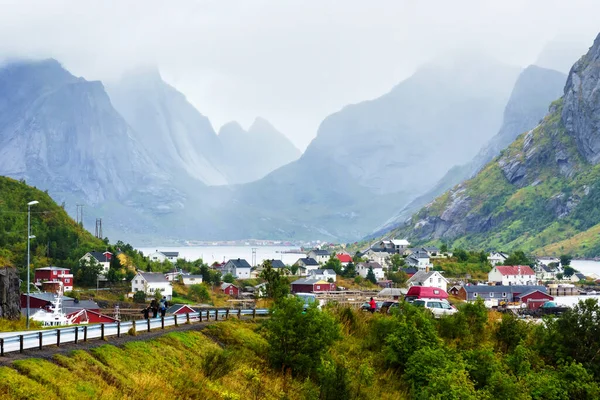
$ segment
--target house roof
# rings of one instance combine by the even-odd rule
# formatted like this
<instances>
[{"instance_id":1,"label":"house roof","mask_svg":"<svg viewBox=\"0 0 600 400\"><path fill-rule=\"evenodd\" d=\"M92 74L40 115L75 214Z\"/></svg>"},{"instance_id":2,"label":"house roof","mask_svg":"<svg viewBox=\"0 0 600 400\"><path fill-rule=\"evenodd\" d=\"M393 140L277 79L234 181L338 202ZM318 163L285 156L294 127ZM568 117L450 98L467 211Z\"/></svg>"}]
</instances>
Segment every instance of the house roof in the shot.
<instances>
[{"instance_id":1,"label":"house roof","mask_svg":"<svg viewBox=\"0 0 600 400\"><path fill-rule=\"evenodd\" d=\"M200 278L201 279L204 277L201 275L183 275L183 279L189 279L191 278L196 279Z\"/></svg>"},{"instance_id":2,"label":"house roof","mask_svg":"<svg viewBox=\"0 0 600 400\"><path fill-rule=\"evenodd\" d=\"M297 262L301 261L304 265L309 266L317 266L320 264L313 258L308 257L306 258L300 258Z\"/></svg>"},{"instance_id":3,"label":"house roof","mask_svg":"<svg viewBox=\"0 0 600 400\"><path fill-rule=\"evenodd\" d=\"M239 259L230 259L227 263L227 264L232 263L235 267L236 268L251 268L250 264L244 259L237 258Z\"/></svg>"},{"instance_id":4,"label":"house roof","mask_svg":"<svg viewBox=\"0 0 600 400\"><path fill-rule=\"evenodd\" d=\"M62 307L64 312L66 313L70 312L74 310L84 309L100 309L99 305L95 301L89 300L83 300L77 301L73 299L66 300L63 296Z\"/></svg>"},{"instance_id":5,"label":"house roof","mask_svg":"<svg viewBox=\"0 0 600 400\"><path fill-rule=\"evenodd\" d=\"M417 271L413 276L408 279L407 283L420 283L424 282L431 277L437 274L438 275L447 282L446 278L445 278L437 271L431 271L427 272L423 271Z\"/></svg>"},{"instance_id":6,"label":"house roof","mask_svg":"<svg viewBox=\"0 0 600 400\"><path fill-rule=\"evenodd\" d=\"M149 283L167 283L169 282L162 273L144 272L138 272L142 277L145 280Z\"/></svg>"},{"instance_id":7,"label":"house roof","mask_svg":"<svg viewBox=\"0 0 600 400\"><path fill-rule=\"evenodd\" d=\"M325 274L330 275L337 275L335 271L332 269L317 269L309 272L311 276L312 275L321 275Z\"/></svg>"},{"instance_id":8,"label":"house roof","mask_svg":"<svg viewBox=\"0 0 600 400\"><path fill-rule=\"evenodd\" d=\"M109 262L110 260L110 256L107 255L112 255L112 253L108 252L104 252L92 251L87 254L89 254L99 262Z\"/></svg>"},{"instance_id":9,"label":"house roof","mask_svg":"<svg viewBox=\"0 0 600 400\"><path fill-rule=\"evenodd\" d=\"M499 257L504 259L508 258L508 255L504 253L495 252L491 252L488 258L492 257Z\"/></svg>"},{"instance_id":10,"label":"house roof","mask_svg":"<svg viewBox=\"0 0 600 400\"><path fill-rule=\"evenodd\" d=\"M378 262L370 261L368 262L362 262L357 264L357 267L363 267L368 269L369 267L375 269L380 269L383 267Z\"/></svg>"},{"instance_id":11,"label":"house roof","mask_svg":"<svg viewBox=\"0 0 600 400\"><path fill-rule=\"evenodd\" d=\"M383 288L378 294L378 296L397 296L404 295L409 291L405 288Z\"/></svg>"},{"instance_id":12,"label":"house roof","mask_svg":"<svg viewBox=\"0 0 600 400\"><path fill-rule=\"evenodd\" d=\"M326 250L315 249L313 250L312 250L308 253L312 253L311 252L318 256L328 256L331 254Z\"/></svg>"},{"instance_id":13,"label":"house roof","mask_svg":"<svg viewBox=\"0 0 600 400\"><path fill-rule=\"evenodd\" d=\"M319 283L325 284L329 283L325 281L320 279L312 278L301 278L291 283L291 285L304 285L308 284L313 285Z\"/></svg>"},{"instance_id":14,"label":"house roof","mask_svg":"<svg viewBox=\"0 0 600 400\"><path fill-rule=\"evenodd\" d=\"M411 244L405 239L394 239L396 240L391 240L391 243L395 245L396 246L408 246Z\"/></svg>"},{"instance_id":15,"label":"house roof","mask_svg":"<svg viewBox=\"0 0 600 400\"><path fill-rule=\"evenodd\" d=\"M234 284L230 283L222 283L221 288L223 290L225 290L231 286L237 289L239 289Z\"/></svg>"},{"instance_id":16,"label":"house roof","mask_svg":"<svg viewBox=\"0 0 600 400\"><path fill-rule=\"evenodd\" d=\"M167 257L177 257L179 256L179 252L170 252L162 251L159 253L161 253Z\"/></svg>"},{"instance_id":17,"label":"house roof","mask_svg":"<svg viewBox=\"0 0 600 400\"><path fill-rule=\"evenodd\" d=\"M439 248L438 248L434 246L430 247L424 247L423 249L428 252L438 252L440 251Z\"/></svg>"},{"instance_id":18,"label":"house roof","mask_svg":"<svg viewBox=\"0 0 600 400\"><path fill-rule=\"evenodd\" d=\"M286 266L283 262L282 260L273 259L268 261L271 261L272 268L278 268L276 269L282 268L286 268Z\"/></svg>"},{"instance_id":19,"label":"house roof","mask_svg":"<svg viewBox=\"0 0 600 400\"><path fill-rule=\"evenodd\" d=\"M538 289L534 289L536 290L532 290L526 293L523 293L518 296L521 298L526 297L536 292L542 293L543 294L553 299L553 297L547 294L546 291L542 291Z\"/></svg>"},{"instance_id":20,"label":"house roof","mask_svg":"<svg viewBox=\"0 0 600 400\"><path fill-rule=\"evenodd\" d=\"M69 271L69 268L65 268L53 266L48 266L50 267L37 268L36 271L48 271L46 270L52 271L56 270L57 271L61 271L65 270Z\"/></svg>"},{"instance_id":21,"label":"house roof","mask_svg":"<svg viewBox=\"0 0 600 400\"><path fill-rule=\"evenodd\" d=\"M545 265L542 265L541 268L543 271L548 272L553 272L553 270L549 267Z\"/></svg>"},{"instance_id":22,"label":"house roof","mask_svg":"<svg viewBox=\"0 0 600 400\"><path fill-rule=\"evenodd\" d=\"M581 273L575 273L576 276L581 280L585 280L587 279L585 275Z\"/></svg>"},{"instance_id":23,"label":"house roof","mask_svg":"<svg viewBox=\"0 0 600 400\"><path fill-rule=\"evenodd\" d=\"M407 274L416 274L419 270L416 268L402 268L402 271L406 273Z\"/></svg>"},{"instance_id":24,"label":"house roof","mask_svg":"<svg viewBox=\"0 0 600 400\"><path fill-rule=\"evenodd\" d=\"M182 308L186 307L192 310L194 311L192 312L197 312L196 308L189 306L191 305L181 304L175 304L167 308L166 313L169 314L173 314L180 310Z\"/></svg>"},{"instance_id":25,"label":"house roof","mask_svg":"<svg viewBox=\"0 0 600 400\"><path fill-rule=\"evenodd\" d=\"M467 293L487 293L491 292L496 293L500 293L504 292L511 293L528 293L537 290L546 293L547 291L545 286L533 285L507 285L509 286L501 285L492 286L486 285L470 285L468 286L463 286L463 287Z\"/></svg>"},{"instance_id":26,"label":"house roof","mask_svg":"<svg viewBox=\"0 0 600 400\"><path fill-rule=\"evenodd\" d=\"M352 262L352 258L350 255L346 254L336 254L336 257L343 263L347 263Z\"/></svg>"},{"instance_id":27,"label":"house roof","mask_svg":"<svg viewBox=\"0 0 600 400\"><path fill-rule=\"evenodd\" d=\"M502 274L500 275L535 275L535 272L528 266L495 266L496 270Z\"/></svg>"}]
</instances>

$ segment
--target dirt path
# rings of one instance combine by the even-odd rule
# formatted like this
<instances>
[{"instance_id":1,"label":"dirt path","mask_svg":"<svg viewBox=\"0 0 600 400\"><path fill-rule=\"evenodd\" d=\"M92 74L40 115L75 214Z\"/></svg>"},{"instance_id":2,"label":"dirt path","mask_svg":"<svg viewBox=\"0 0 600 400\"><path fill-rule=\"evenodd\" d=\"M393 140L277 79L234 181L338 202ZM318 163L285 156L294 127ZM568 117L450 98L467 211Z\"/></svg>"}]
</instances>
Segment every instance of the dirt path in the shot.
<instances>
[{"instance_id":1,"label":"dirt path","mask_svg":"<svg viewBox=\"0 0 600 400\"><path fill-rule=\"evenodd\" d=\"M177 327L171 326L164 329L157 329L150 331L138 331L137 336L128 335L126 332L119 337L114 336L108 337L104 340L98 339L92 339L86 342L80 341L76 344L72 343L65 344L59 347L55 346L46 346L41 349L32 349L26 350L22 353L16 352L6 353L4 357L0 357L0 366L9 366L15 361L30 358L38 358L50 360L56 354L60 354L67 355L75 350L87 350L107 344L118 346L122 346L130 341L148 340L156 338L172 332L201 331L209 325L222 321L211 321L209 322L198 322L190 324L182 324Z\"/></svg>"}]
</instances>

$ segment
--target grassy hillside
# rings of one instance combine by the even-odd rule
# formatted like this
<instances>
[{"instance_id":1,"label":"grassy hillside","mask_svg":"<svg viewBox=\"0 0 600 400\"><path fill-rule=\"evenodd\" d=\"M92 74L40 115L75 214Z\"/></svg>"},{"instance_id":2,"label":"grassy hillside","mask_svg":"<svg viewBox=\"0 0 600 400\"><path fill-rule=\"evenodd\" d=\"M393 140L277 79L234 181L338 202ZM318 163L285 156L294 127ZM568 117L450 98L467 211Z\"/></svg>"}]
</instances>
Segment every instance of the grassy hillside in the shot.
<instances>
[{"instance_id":1,"label":"grassy hillside","mask_svg":"<svg viewBox=\"0 0 600 400\"><path fill-rule=\"evenodd\" d=\"M0 177L0 265L15 266L24 269L27 255L27 203L34 200L40 201L37 205L31 206L31 232L35 237L31 242L32 266L37 267L52 265L65 266L71 266L86 252L93 249L99 250L105 248L105 243L94 237L87 231L80 227L66 212L63 207L56 204L47 193L10 178Z\"/></svg>"},{"instance_id":2,"label":"grassy hillside","mask_svg":"<svg viewBox=\"0 0 600 400\"><path fill-rule=\"evenodd\" d=\"M512 316L488 312L482 304L462 304L460 312L451 317L435 320L425 311L405 304L396 315L371 314L345 308L302 311L302 304L281 304L274 312L270 320L260 323L232 320L212 325L202 331L174 332L150 341L133 341L121 347L106 345L86 351L78 350L67 356L57 354L51 360L31 359L16 361L9 367L0 367L0 397L15 399L289 399L341 400L350 399L480 399L507 398L520 400L545 399L597 399L600 395L600 367L593 357L599 350L600 309L594 299L546 324L532 324Z\"/></svg>"}]
</instances>

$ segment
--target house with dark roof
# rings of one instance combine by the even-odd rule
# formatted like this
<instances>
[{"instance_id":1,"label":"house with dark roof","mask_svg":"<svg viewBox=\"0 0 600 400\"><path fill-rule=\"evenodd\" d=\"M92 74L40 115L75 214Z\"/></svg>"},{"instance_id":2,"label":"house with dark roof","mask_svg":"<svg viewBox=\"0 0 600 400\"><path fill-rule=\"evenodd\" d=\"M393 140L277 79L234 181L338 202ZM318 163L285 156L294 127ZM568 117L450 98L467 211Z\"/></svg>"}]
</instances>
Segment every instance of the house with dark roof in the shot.
<instances>
[{"instance_id":1,"label":"house with dark roof","mask_svg":"<svg viewBox=\"0 0 600 400\"><path fill-rule=\"evenodd\" d=\"M369 269L372 269L375 276L377 280L384 279L384 273L382 265L376 262L372 261L363 262L356 264L356 271L359 276L366 279Z\"/></svg>"},{"instance_id":2,"label":"house with dark roof","mask_svg":"<svg viewBox=\"0 0 600 400\"><path fill-rule=\"evenodd\" d=\"M406 267L401 269L409 278L411 277L419 271L417 268L411 267Z\"/></svg>"},{"instance_id":3,"label":"house with dark roof","mask_svg":"<svg viewBox=\"0 0 600 400\"><path fill-rule=\"evenodd\" d=\"M419 250L412 253L405 259L406 264L413 267L417 268L419 270L426 270L432 267L428 253L423 250Z\"/></svg>"},{"instance_id":4,"label":"house with dark roof","mask_svg":"<svg viewBox=\"0 0 600 400\"><path fill-rule=\"evenodd\" d=\"M87 253L80 258L80 262L82 261L90 263L94 262L99 264L102 268L101 277L99 278L104 279L105 274L109 271L110 266L110 262L112 258L113 254L107 251L103 252L93 251Z\"/></svg>"},{"instance_id":5,"label":"house with dark roof","mask_svg":"<svg viewBox=\"0 0 600 400\"><path fill-rule=\"evenodd\" d=\"M272 268L277 269L283 269L288 267L283 263L283 261L279 259L272 259L268 261L272 262L271 263Z\"/></svg>"},{"instance_id":6,"label":"house with dark roof","mask_svg":"<svg viewBox=\"0 0 600 400\"><path fill-rule=\"evenodd\" d=\"M302 258L298 259L294 265L299 267L299 269L304 269L304 272L308 272L312 270L319 269L320 265L314 258L306 257L308 258Z\"/></svg>"},{"instance_id":7,"label":"house with dark roof","mask_svg":"<svg viewBox=\"0 0 600 400\"><path fill-rule=\"evenodd\" d=\"M230 259L222 268L222 272L223 276L227 274L231 274L233 276L237 279L251 279L251 267L249 263L244 259L237 258L239 259Z\"/></svg>"},{"instance_id":8,"label":"house with dark roof","mask_svg":"<svg viewBox=\"0 0 600 400\"><path fill-rule=\"evenodd\" d=\"M557 272L555 269L543 264L537 268L536 277L539 280L543 281L556 279Z\"/></svg>"},{"instance_id":9,"label":"house with dark roof","mask_svg":"<svg viewBox=\"0 0 600 400\"><path fill-rule=\"evenodd\" d=\"M175 262L179 257L179 252L173 251L162 251L156 250L156 251L148 256L151 261L161 262L161 263L168 260L168 261Z\"/></svg>"},{"instance_id":10,"label":"house with dark roof","mask_svg":"<svg viewBox=\"0 0 600 400\"><path fill-rule=\"evenodd\" d=\"M160 273L144 272L138 271L137 273L131 281L132 289L133 293L140 291L144 292L148 296L153 296L156 291L159 291L167 300L171 300L172 296L172 284L165 278L164 274Z\"/></svg>"},{"instance_id":11,"label":"house with dark roof","mask_svg":"<svg viewBox=\"0 0 600 400\"><path fill-rule=\"evenodd\" d=\"M315 269L317 270L312 270L309 272L308 279L315 279L320 280L329 281L330 278L334 282L336 282L337 276L336 272L332 269Z\"/></svg>"},{"instance_id":12,"label":"house with dark roof","mask_svg":"<svg viewBox=\"0 0 600 400\"><path fill-rule=\"evenodd\" d=\"M503 253L499 252L491 252L487 258L487 259L490 263L493 266L498 265L502 265L507 258L509 257L508 254Z\"/></svg>"},{"instance_id":13,"label":"house with dark roof","mask_svg":"<svg viewBox=\"0 0 600 400\"><path fill-rule=\"evenodd\" d=\"M475 301L479 299L486 301L493 306L497 305L501 302L517 302L521 301L522 297L534 292L547 293L547 290L545 286L532 285L498 285L494 286L486 285L469 285L460 287L457 296L463 300L468 301Z\"/></svg>"},{"instance_id":14,"label":"house with dark roof","mask_svg":"<svg viewBox=\"0 0 600 400\"><path fill-rule=\"evenodd\" d=\"M336 287L335 283L331 283L324 280L307 278L305 279L299 279L291 283L291 293L311 293L320 292L335 291Z\"/></svg>"},{"instance_id":15,"label":"house with dark roof","mask_svg":"<svg viewBox=\"0 0 600 400\"><path fill-rule=\"evenodd\" d=\"M570 280L573 282L578 282L583 280L583 281L587 280L586 276L583 274L578 272L571 275Z\"/></svg>"},{"instance_id":16,"label":"house with dark roof","mask_svg":"<svg viewBox=\"0 0 600 400\"><path fill-rule=\"evenodd\" d=\"M537 284L536 273L528 266L524 266L494 266L488 274L488 282L499 285L533 285Z\"/></svg>"},{"instance_id":17,"label":"house with dark roof","mask_svg":"<svg viewBox=\"0 0 600 400\"><path fill-rule=\"evenodd\" d=\"M330 253L326 250L315 249L311 251L307 254L307 258L311 258L315 259L318 263L326 263L329 259L331 257Z\"/></svg>"}]
</instances>

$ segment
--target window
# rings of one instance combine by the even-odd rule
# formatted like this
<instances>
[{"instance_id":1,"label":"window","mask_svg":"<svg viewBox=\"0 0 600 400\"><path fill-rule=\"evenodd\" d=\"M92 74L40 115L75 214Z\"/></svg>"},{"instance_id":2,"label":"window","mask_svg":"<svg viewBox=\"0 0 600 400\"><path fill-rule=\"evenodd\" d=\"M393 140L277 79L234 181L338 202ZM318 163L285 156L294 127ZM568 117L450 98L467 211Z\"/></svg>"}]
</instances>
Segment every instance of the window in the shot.
<instances>
[{"instance_id":1,"label":"window","mask_svg":"<svg viewBox=\"0 0 600 400\"><path fill-rule=\"evenodd\" d=\"M494 297L494 293L492 292L490 292L489 295L490 298L493 298Z\"/></svg>"},{"instance_id":2,"label":"window","mask_svg":"<svg viewBox=\"0 0 600 400\"><path fill-rule=\"evenodd\" d=\"M52 271L53 275L57 275L57 271Z\"/></svg>"},{"instance_id":3,"label":"window","mask_svg":"<svg viewBox=\"0 0 600 400\"><path fill-rule=\"evenodd\" d=\"M441 278L438 278L438 284L441 283Z\"/></svg>"},{"instance_id":4,"label":"window","mask_svg":"<svg viewBox=\"0 0 600 400\"><path fill-rule=\"evenodd\" d=\"M317 287L318 291L320 289L320 285L317 285L316 289Z\"/></svg>"},{"instance_id":5,"label":"window","mask_svg":"<svg viewBox=\"0 0 600 400\"><path fill-rule=\"evenodd\" d=\"M137 279L134 281L136 285L137 283L138 285L138 280Z\"/></svg>"},{"instance_id":6,"label":"window","mask_svg":"<svg viewBox=\"0 0 600 400\"><path fill-rule=\"evenodd\" d=\"M503 292L502 295L503 298L506 298L507 297L507 293L505 292Z\"/></svg>"},{"instance_id":7,"label":"window","mask_svg":"<svg viewBox=\"0 0 600 400\"><path fill-rule=\"evenodd\" d=\"M65 279L65 283L69 283L71 281L69 279Z\"/></svg>"},{"instance_id":8,"label":"window","mask_svg":"<svg viewBox=\"0 0 600 400\"><path fill-rule=\"evenodd\" d=\"M473 294L474 299L475 298L479 296L478 295L475 291Z\"/></svg>"},{"instance_id":9,"label":"window","mask_svg":"<svg viewBox=\"0 0 600 400\"><path fill-rule=\"evenodd\" d=\"M434 289L433 292L433 293L437 295L438 294L440 294L440 291L438 289Z\"/></svg>"}]
</instances>

